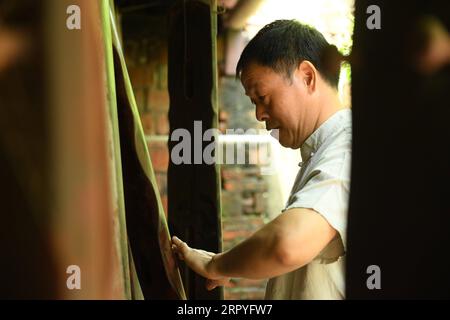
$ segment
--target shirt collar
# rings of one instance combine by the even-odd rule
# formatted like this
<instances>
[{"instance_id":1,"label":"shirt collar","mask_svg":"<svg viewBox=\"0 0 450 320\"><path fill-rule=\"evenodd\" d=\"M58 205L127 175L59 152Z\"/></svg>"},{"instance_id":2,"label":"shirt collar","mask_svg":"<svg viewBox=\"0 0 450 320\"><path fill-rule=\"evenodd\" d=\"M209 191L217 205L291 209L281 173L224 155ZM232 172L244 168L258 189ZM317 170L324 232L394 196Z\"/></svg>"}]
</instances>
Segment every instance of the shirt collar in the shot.
<instances>
[{"instance_id":1,"label":"shirt collar","mask_svg":"<svg viewBox=\"0 0 450 320\"><path fill-rule=\"evenodd\" d=\"M329 137L340 127L342 127L343 122L351 120L351 109L347 108L335 113L324 122L308 137L300 148L301 155L302 161L299 165L309 160L312 155L316 152L323 143Z\"/></svg>"}]
</instances>

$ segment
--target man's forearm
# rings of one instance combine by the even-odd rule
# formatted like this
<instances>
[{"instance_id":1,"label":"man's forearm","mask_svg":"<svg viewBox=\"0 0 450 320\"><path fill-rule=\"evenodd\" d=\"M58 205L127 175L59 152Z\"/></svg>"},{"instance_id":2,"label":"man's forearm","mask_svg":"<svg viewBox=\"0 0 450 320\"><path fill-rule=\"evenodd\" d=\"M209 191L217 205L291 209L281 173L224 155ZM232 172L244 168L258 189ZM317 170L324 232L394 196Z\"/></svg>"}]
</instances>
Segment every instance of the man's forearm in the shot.
<instances>
[{"instance_id":1,"label":"man's forearm","mask_svg":"<svg viewBox=\"0 0 450 320\"><path fill-rule=\"evenodd\" d=\"M324 217L313 210L302 208L293 208L280 215L249 238L237 246L224 253L216 254L208 264L212 275L219 277L241 277L253 279L271 278L294 270L307 264L317 256L336 235L336 231L327 221Z\"/></svg>"},{"instance_id":2,"label":"man's forearm","mask_svg":"<svg viewBox=\"0 0 450 320\"><path fill-rule=\"evenodd\" d=\"M315 258L337 234L336 230L330 225L324 217L313 210L302 208L294 208L286 211L254 234L248 239L226 252L217 254L198 249L190 248L187 244L176 237L172 238L172 249L193 270L204 277L211 280L220 280L227 277L240 277L254 279L271 278L294 270L307 264Z\"/></svg>"},{"instance_id":3,"label":"man's forearm","mask_svg":"<svg viewBox=\"0 0 450 320\"><path fill-rule=\"evenodd\" d=\"M260 279L273 277L293 270L294 268L285 264L280 253L281 229L277 224L272 222L265 226L250 237L235 247L226 252L215 255L212 260L210 266L211 272L217 276L222 277L240 277L252 279Z\"/></svg>"}]
</instances>

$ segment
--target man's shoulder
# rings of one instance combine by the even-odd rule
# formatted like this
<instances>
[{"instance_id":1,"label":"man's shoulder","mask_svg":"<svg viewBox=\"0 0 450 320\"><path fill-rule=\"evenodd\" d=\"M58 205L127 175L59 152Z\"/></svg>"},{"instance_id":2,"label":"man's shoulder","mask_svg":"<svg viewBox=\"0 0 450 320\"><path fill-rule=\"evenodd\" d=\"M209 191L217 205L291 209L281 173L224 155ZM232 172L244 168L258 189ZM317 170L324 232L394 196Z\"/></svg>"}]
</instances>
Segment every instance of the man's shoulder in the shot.
<instances>
[{"instance_id":1,"label":"man's shoulder","mask_svg":"<svg viewBox=\"0 0 450 320\"><path fill-rule=\"evenodd\" d=\"M318 152L322 149L322 150L326 150L330 148L342 147L342 146L352 142L352 115L350 109L345 109L340 111L335 120L332 127L328 128L328 132L325 139L319 149Z\"/></svg>"},{"instance_id":2,"label":"man's shoulder","mask_svg":"<svg viewBox=\"0 0 450 320\"><path fill-rule=\"evenodd\" d=\"M331 158L330 157L334 158L339 157L347 153L351 153L352 141L352 128L351 124L346 124L338 128L335 132L334 131L328 138L319 148L316 153L316 160Z\"/></svg>"}]
</instances>

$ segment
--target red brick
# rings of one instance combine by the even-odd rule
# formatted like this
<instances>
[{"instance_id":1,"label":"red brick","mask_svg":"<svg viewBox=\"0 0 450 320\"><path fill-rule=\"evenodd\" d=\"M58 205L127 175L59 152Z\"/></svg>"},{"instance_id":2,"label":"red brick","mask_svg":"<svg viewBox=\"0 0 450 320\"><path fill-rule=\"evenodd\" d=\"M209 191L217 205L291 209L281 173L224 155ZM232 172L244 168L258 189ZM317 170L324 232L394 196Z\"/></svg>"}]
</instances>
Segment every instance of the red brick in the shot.
<instances>
[{"instance_id":1,"label":"red brick","mask_svg":"<svg viewBox=\"0 0 450 320\"><path fill-rule=\"evenodd\" d=\"M224 122L228 121L229 117L229 116L228 112L222 110L220 111L219 112L219 121L226 121Z\"/></svg>"},{"instance_id":2,"label":"red brick","mask_svg":"<svg viewBox=\"0 0 450 320\"><path fill-rule=\"evenodd\" d=\"M234 191L234 186L231 182L225 181L223 183L223 189L229 191Z\"/></svg>"},{"instance_id":3,"label":"red brick","mask_svg":"<svg viewBox=\"0 0 450 320\"><path fill-rule=\"evenodd\" d=\"M168 135L170 130L168 117L167 113L159 112L160 113L156 113L155 122L156 120L156 134L161 135Z\"/></svg>"},{"instance_id":4,"label":"red brick","mask_svg":"<svg viewBox=\"0 0 450 320\"><path fill-rule=\"evenodd\" d=\"M146 72L145 67L141 66L135 66L137 67L129 68L128 70L131 82L133 88L139 89L143 87L146 83Z\"/></svg>"},{"instance_id":5,"label":"red brick","mask_svg":"<svg viewBox=\"0 0 450 320\"><path fill-rule=\"evenodd\" d=\"M240 167L230 167L222 166L221 170L222 176L222 178L226 180L233 179L241 179L244 177L244 173L241 169Z\"/></svg>"},{"instance_id":6,"label":"red brick","mask_svg":"<svg viewBox=\"0 0 450 320\"><path fill-rule=\"evenodd\" d=\"M155 174L158 187L159 191L161 196L167 195L167 173L165 172L156 172L156 174Z\"/></svg>"},{"instance_id":7,"label":"red brick","mask_svg":"<svg viewBox=\"0 0 450 320\"><path fill-rule=\"evenodd\" d=\"M226 133L226 131L228 127L228 123L224 121L219 121L218 129L222 134Z\"/></svg>"},{"instance_id":8,"label":"red brick","mask_svg":"<svg viewBox=\"0 0 450 320\"><path fill-rule=\"evenodd\" d=\"M225 191L227 190L222 190L221 194L222 212L223 216L227 217L230 216L238 216L242 214L242 204L240 200L241 196L240 193Z\"/></svg>"},{"instance_id":9,"label":"red brick","mask_svg":"<svg viewBox=\"0 0 450 320\"><path fill-rule=\"evenodd\" d=\"M164 212L167 220L168 210L168 202L167 195L161 195L161 200L164 210Z\"/></svg>"},{"instance_id":10,"label":"red brick","mask_svg":"<svg viewBox=\"0 0 450 320\"><path fill-rule=\"evenodd\" d=\"M162 172L166 172L168 167L169 159L169 153L166 145L161 145L161 143L156 143L150 142L149 145L149 151L151 158L153 169L156 171Z\"/></svg>"},{"instance_id":11,"label":"red brick","mask_svg":"<svg viewBox=\"0 0 450 320\"><path fill-rule=\"evenodd\" d=\"M253 232L251 232L247 230L240 230L238 231L224 231L223 234L223 241L226 241L238 238L247 238L251 236Z\"/></svg>"},{"instance_id":12,"label":"red brick","mask_svg":"<svg viewBox=\"0 0 450 320\"><path fill-rule=\"evenodd\" d=\"M242 190L242 182L239 180L229 179L231 180L228 180L224 181L223 186L224 189L228 191L238 192Z\"/></svg>"},{"instance_id":13,"label":"red brick","mask_svg":"<svg viewBox=\"0 0 450 320\"><path fill-rule=\"evenodd\" d=\"M154 133L153 117L151 113L150 114L149 112L142 115L141 116L141 120L144 132L147 135L153 135Z\"/></svg>"},{"instance_id":14,"label":"red brick","mask_svg":"<svg viewBox=\"0 0 450 320\"><path fill-rule=\"evenodd\" d=\"M148 93L147 102L148 106L150 110L167 111L169 108L170 101L168 91L166 90L150 89Z\"/></svg>"}]
</instances>

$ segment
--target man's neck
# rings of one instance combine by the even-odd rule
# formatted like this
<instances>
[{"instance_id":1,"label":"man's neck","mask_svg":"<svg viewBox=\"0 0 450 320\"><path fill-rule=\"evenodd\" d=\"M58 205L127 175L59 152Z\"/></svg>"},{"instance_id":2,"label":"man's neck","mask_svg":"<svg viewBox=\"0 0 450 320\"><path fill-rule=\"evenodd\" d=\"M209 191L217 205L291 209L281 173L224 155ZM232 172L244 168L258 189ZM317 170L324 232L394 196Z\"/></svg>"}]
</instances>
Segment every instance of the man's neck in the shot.
<instances>
[{"instance_id":1,"label":"man's neck","mask_svg":"<svg viewBox=\"0 0 450 320\"><path fill-rule=\"evenodd\" d=\"M321 125L333 115L337 112L341 110L348 108L344 107L339 97L337 90L332 88L328 87L323 90L320 98L320 102L318 106L319 112L315 126L314 131L318 129Z\"/></svg>"}]
</instances>

